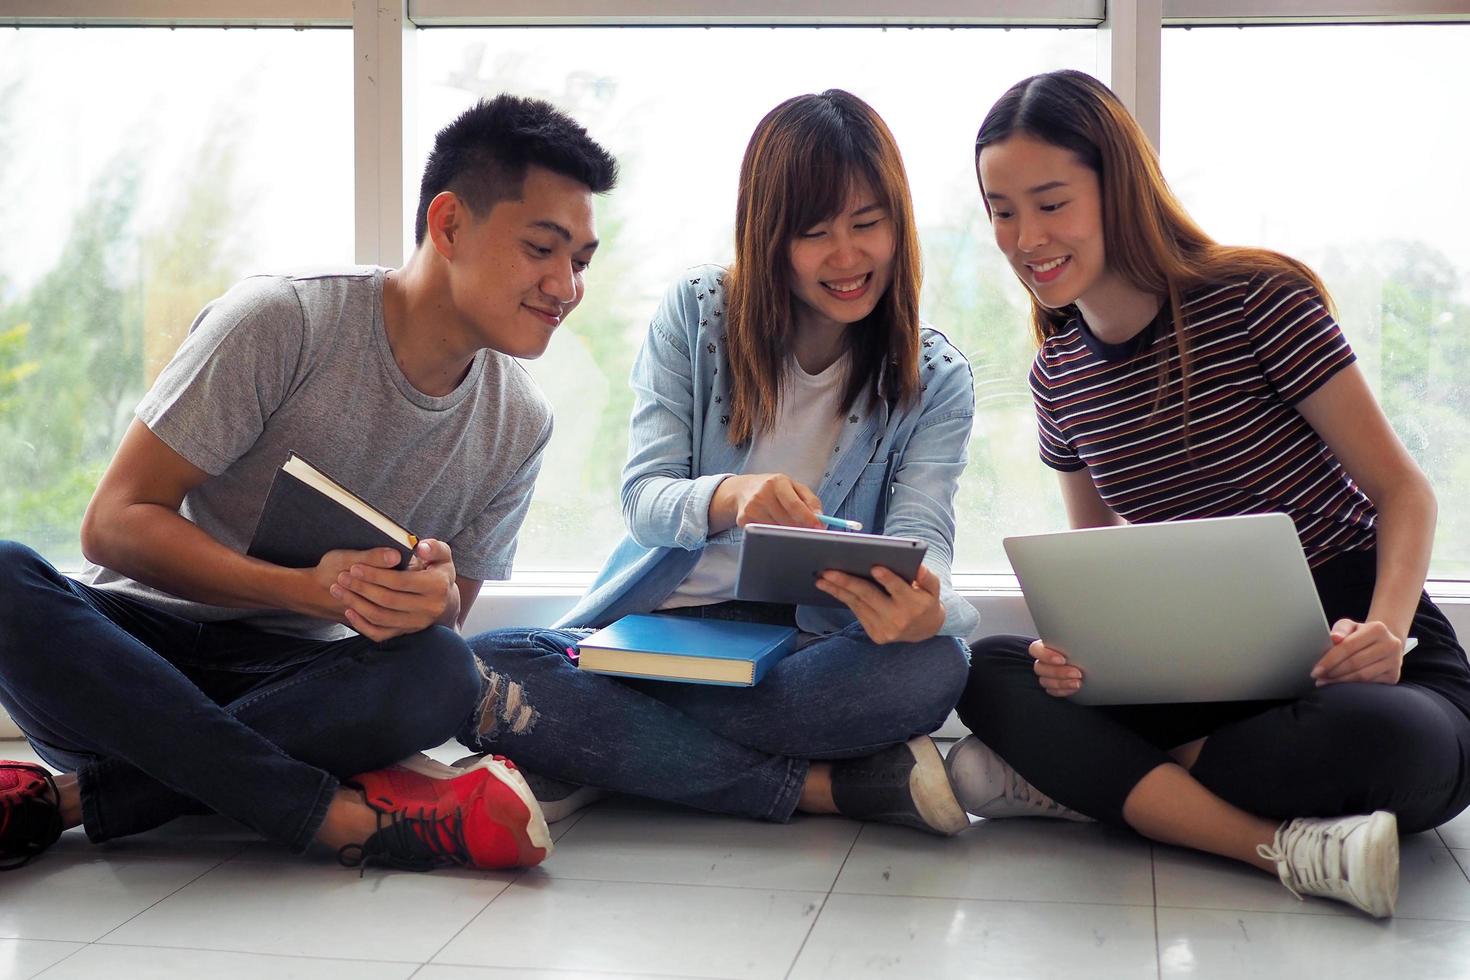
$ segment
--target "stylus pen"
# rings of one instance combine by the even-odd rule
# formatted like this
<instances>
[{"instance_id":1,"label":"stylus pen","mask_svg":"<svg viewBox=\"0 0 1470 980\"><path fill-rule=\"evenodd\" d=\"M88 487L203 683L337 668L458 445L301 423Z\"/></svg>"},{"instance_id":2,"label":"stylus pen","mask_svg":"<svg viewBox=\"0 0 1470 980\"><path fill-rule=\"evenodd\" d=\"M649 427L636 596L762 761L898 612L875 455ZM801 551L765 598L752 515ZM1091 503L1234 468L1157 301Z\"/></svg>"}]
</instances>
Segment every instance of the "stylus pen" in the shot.
<instances>
[{"instance_id":1,"label":"stylus pen","mask_svg":"<svg viewBox=\"0 0 1470 980\"><path fill-rule=\"evenodd\" d=\"M861 522L833 517L828 515L820 513L816 515L818 520L828 527L833 528L850 531L862 531L863 527Z\"/></svg>"}]
</instances>

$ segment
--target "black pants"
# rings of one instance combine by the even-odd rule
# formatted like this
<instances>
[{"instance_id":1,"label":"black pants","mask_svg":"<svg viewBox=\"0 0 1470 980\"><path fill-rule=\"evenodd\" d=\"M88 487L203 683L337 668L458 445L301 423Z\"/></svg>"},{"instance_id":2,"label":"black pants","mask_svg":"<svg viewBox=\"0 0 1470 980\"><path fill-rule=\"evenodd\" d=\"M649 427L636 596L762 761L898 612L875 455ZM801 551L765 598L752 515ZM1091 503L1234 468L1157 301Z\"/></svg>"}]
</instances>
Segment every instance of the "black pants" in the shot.
<instances>
[{"instance_id":1,"label":"black pants","mask_svg":"<svg viewBox=\"0 0 1470 980\"><path fill-rule=\"evenodd\" d=\"M1122 805L1137 783L1157 766L1170 762L1168 749L1208 736L1191 775L1215 795L1249 813L1275 819L1356 814L1382 809L1395 812L1403 833L1426 830L1446 822L1470 804L1470 669L1451 625L1426 595L1421 598L1410 633L1420 645L1406 657L1399 684L1331 684L1293 701L1085 707L1047 694L1037 681L1027 649L1032 637L999 635L975 643L970 676L957 712L968 727L1033 785L1065 805L1107 823L1123 826ZM1329 623L1344 617L1365 619L1376 577L1374 552L1341 555L1313 572Z\"/></svg>"}]
</instances>

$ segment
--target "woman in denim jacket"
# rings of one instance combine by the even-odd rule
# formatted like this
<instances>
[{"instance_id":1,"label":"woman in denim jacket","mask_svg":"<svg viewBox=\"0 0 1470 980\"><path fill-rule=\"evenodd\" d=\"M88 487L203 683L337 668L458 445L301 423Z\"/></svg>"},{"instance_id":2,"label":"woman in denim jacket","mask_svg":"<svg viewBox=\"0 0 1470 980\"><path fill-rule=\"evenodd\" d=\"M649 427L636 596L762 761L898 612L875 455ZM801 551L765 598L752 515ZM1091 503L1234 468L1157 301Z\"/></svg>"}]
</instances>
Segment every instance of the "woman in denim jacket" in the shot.
<instances>
[{"instance_id":1,"label":"woman in denim jacket","mask_svg":"<svg viewBox=\"0 0 1470 980\"><path fill-rule=\"evenodd\" d=\"M630 378L635 398L621 497L629 532L578 606L554 629L497 630L470 641L488 676L486 703L461 741L478 751L504 754L525 768L552 821L594 797L592 787L781 822L795 811L834 812L951 835L967 825L928 733L944 722L966 681L966 639L978 625L976 611L949 588L956 486L965 464L974 406L971 371L963 354L917 318L920 260L908 185L893 136L871 108L849 93L835 90L788 99L761 120L741 168L734 268L693 267L669 290L652 322ZM633 680L579 672L566 654L587 631L631 613L653 613L795 624L805 642L752 689ZM814 528L822 510L879 531L926 541L926 561L914 583L878 568L876 582L828 571L819 586L847 604L841 609L732 601L741 529L751 521Z\"/></svg>"}]
</instances>

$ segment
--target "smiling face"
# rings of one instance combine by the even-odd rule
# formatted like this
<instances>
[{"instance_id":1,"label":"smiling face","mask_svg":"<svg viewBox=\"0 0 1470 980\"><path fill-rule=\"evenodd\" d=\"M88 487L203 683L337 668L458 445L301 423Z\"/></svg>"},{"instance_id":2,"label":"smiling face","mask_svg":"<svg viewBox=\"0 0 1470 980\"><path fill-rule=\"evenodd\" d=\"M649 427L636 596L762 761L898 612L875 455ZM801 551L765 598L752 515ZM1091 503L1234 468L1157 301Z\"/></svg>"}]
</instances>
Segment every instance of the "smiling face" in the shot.
<instances>
[{"instance_id":1,"label":"smiling face","mask_svg":"<svg viewBox=\"0 0 1470 980\"><path fill-rule=\"evenodd\" d=\"M490 348L518 358L537 358L544 352L555 329L580 302L584 291L584 274L597 247L591 189L578 181L536 166L528 167L520 199L497 201L485 215L475 216L456 195L445 192L430 205L429 223L436 233L435 245L448 259L450 300L464 331L466 344L473 349ZM436 224L436 206L456 209Z\"/></svg>"},{"instance_id":2,"label":"smiling face","mask_svg":"<svg viewBox=\"0 0 1470 980\"><path fill-rule=\"evenodd\" d=\"M818 326L835 327L859 322L872 312L891 284L896 246L896 237L893 219L866 181L856 181L838 215L798 232L789 243L792 291L796 299L796 319L798 327Z\"/></svg>"},{"instance_id":3,"label":"smiling face","mask_svg":"<svg viewBox=\"0 0 1470 980\"><path fill-rule=\"evenodd\" d=\"M1073 152L1021 133L982 148L977 164L991 218L995 240L1016 273L1042 306L1056 310L1107 293L1116 279L1106 262L1099 175L1081 162Z\"/></svg>"}]
</instances>

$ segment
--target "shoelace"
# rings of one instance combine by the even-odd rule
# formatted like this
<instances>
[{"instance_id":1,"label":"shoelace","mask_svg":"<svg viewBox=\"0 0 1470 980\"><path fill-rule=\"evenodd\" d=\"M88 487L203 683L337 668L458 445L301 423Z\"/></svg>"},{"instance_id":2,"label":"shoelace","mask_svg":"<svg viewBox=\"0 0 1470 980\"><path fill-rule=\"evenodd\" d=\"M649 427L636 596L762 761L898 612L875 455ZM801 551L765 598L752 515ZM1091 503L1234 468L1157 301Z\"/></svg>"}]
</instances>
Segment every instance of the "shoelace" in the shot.
<instances>
[{"instance_id":1,"label":"shoelace","mask_svg":"<svg viewBox=\"0 0 1470 980\"><path fill-rule=\"evenodd\" d=\"M50 800L44 799L41 789L21 792L8 801L0 801L0 831L23 837L17 850L0 848L0 872L20 869L47 848L60 832L61 821L58 789L52 774L32 765L23 763L0 764L0 771L21 772L31 776L39 772L44 778L43 787L50 790ZM25 815L27 819L18 831L14 822ZM23 805L32 802L39 803L39 809Z\"/></svg>"},{"instance_id":2,"label":"shoelace","mask_svg":"<svg viewBox=\"0 0 1470 980\"><path fill-rule=\"evenodd\" d=\"M347 844L338 850L338 859L344 867L359 867L364 872L370 862L402 870L425 871L444 864L471 866L472 860L464 834L464 819L459 809L438 817L412 817L396 811L386 813L374 807L377 814L378 831L361 844Z\"/></svg>"},{"instance_id":3,"label":"shoelace","mask_svg":"<svg viewBox=\"0 0 1470 980\"><path fill-rule=\"evenodd\" d=\"M1034 787L1007 764L1006 769L1004 793L1006 799L1039 809L1044 813L1065 811L1066 808Z\"/></svg>"},{"instance_id":4,"label":"shoelace","mask_svg":"<svg viewBox=\"0 0 1470 980\"><path fill-rule=\"evenodd\" d=\"M1272 845L1257 845L1257 855L1275 863L1284 886L1299 899L1303 901L1303 889L1319 895L1327 891L1334 894L1342 892L1346 882L1341 868L1343 845L1348 832L1339 825L1326 827L1298 826L1295 821L1279 830ZM1337 861L1329 861L1329 851L1337 855Z\"/></svg>"}]
</instances>

